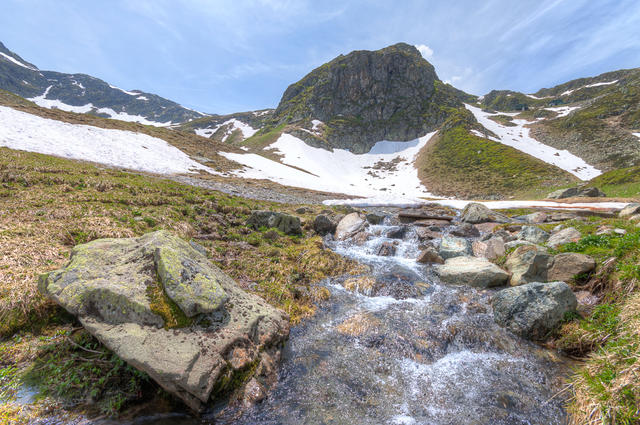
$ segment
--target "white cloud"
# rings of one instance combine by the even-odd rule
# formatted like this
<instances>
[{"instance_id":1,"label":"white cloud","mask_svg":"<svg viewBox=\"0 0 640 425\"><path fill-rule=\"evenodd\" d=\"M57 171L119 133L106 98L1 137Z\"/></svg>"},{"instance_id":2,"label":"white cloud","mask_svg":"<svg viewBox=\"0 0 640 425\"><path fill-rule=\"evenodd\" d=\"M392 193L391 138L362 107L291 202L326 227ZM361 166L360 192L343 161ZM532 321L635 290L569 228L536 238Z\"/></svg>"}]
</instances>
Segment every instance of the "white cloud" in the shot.
<instances>
[{"instance_id":1,"label":"white cloud","mask_svg":"<svg viewBox=\"0 0 640 425\"><path fill-rule=\"evenodd\" d=\"M424 44L418 44L420 45L415 45L415 46L420 52L422 56L426 59L427 59L431 58L433 54L433 50L428 46Z\"/></svg>"}]
</instances>

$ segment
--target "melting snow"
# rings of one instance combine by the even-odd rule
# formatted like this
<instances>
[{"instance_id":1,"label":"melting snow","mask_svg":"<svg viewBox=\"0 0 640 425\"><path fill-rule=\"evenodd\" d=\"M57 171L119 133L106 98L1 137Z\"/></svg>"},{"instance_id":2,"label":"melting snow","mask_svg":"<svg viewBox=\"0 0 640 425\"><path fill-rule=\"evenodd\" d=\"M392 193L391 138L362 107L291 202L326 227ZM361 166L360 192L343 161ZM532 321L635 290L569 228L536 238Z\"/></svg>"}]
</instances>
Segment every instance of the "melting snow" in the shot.
<instances>
[{"instance_id":1,"label":"melting snow","mask_svg":"<svg viewBox=\"0 0 640 425\"><path fill-rule=\"evenodd\" d=\"M148 101L148 98L144 96L140 96L136 98L139 100Z\"/></svg>"},{"instance_id":2,"label":"melting snow","mask_svg":"<svg viewBox=\"0 0 640 425\"><path fill-rule=\"evenodd\" d=\"M560 96L570 95L572 93L578 90L580 90L584 88L588 88L600 86L610 85L614 84L618 82L618 80L612 80L614 81L606 82L596 83L584 86L574 89L568 90L560 94Z\"/></svg>"},{"instance_id":3,"label":"melting snow","mask_svg":"<svg viewBox=\"0 0 640 425\"><path fill-rule=\"evenodd\" d=\"M512 147L562 169L576 176L582 180L589 180L601 174L601 171L588 164L580 158L565 150L559 150L541 143L536 140L529 135L530 129L524 126L532 122L520 119L514 119L512 122L517 126L505 126L496 122L489 118L491 116L503 114L503 113L494 114L483 111L479 108L466 104L466 108L472 112L480 124L498 136L498 139L492 138L491 139Z\"/></svg>"},{"instance_id":4,"label":"melting snow","mask_svg":"<svg viewBox=\"0 0 640 425\"><path fill-rule=\"evenodd\" d=\"M558 118L563 117L568 115L573 111L580 108L579 106L562 106L560 107L553 107L543 108L546 110L555 112L558 114L556 118Z\"/></svg>"},{"instance_id":5,"label":"melting snow","mask_svg":"<svg viewBox=\"0 0 640 425\"><path fill-rule=\"evenodd\" d=\"M419 196L430 196L428 191L420 182L417 171L413 164L415 157L435 133L434 132L413 141L407 142L392 142L386 141L378 142L367 154L355 154L343 149L328 150L311 147L298 138L285 133L274 143L265 149L274 149L276 153L282 155L281 163L253 154L220 153L227 158L245 165L245 170L235 173L243 178L268 179L285 185L321 191L347 194L357 196L374 196L397 199L402 196L413 199ZM292 168L288 164L302 169Z\"/></svg>"},{"instance_id":6,"label":"melting snow","mask_svg":"<svg viewBox=\"0 0 640 425\"><path fill-rule=\"evenodd\" d=\"M110 118L130 122L137 122L141 124L162 127L170 126L172 123L171 121L163 123L148 120L147 118L139 115L131 115L124 112L117 112L110 108L97 108L91 103L79 106L69 105L64 103L57 99L48 99L46 98L52 86L49 86L42 95L28 99L40 106L51 109L54 108L70 112L81 113L86 113L94 111L98 113L109 115Z\"/></svg>"},{"instance_id":7,"label":"melting snow","mask_svg":"<svg viewBox=\"0 0 640 425\"><path fill-rule=\"evenodd\" d=\"M258 130L253 128L249 125L245 123L234 118L232 118L212 128L202 128L194 130L197 135L208 138L212 136L220 127L232 124L226 131L222 138L222 142L225 142L230 135L237 129L241 130L243 136L243 140L248 138L254 135Z\"/></svg>"},{"instance_id":8,"label":"melting snow","mask_svg":"<svg viewBox=\"0 0 640 425\"><path fill-rule=\"evenodd\" d=\"M24 68L34 71L38 71L37 68L32 67L25 64L19 61L11 56L6 54L0 51L0 55L8 60L13 63Z\"/></svg>"},{"instance_id":9,"label":"melting snow","mask_svg":"<svg viewBox=\"0 0 640 425\"><path fill-rule=\"evenodd\" d=\"M109 84L109 88L110 87L114 89L115 89L132 96L135 96L139 95L139 92L129 91L127 91L116 86Z\"/></svg>"},{"instance_id":10,"label":"melting snow","mask_svg":"<svg viewBox=\"0 0 640 425\"><path fill-rule=\"evenodd\" d=\"M530 94L526 94L527 97L532 98L538 100L547 99L545 98L549 98L552 96L548 96L538 97L534 95Z\"/></svg>"},{"instance_id":11,"label":"melting snow","mask_svg":"<svg viewBox=\"0 0 640 425\"><path fill-rule=\"evenodd\" d=\"M640 133L632 133L633 135L639 138L640 138Z\"/></svg>"},{"instance_id":12,"label":"melting snow","mask_svg":"<svg viewBox=\"0 0 640 425\"><path fill-rule=\"evenodd\" d=\"M0 146L16 149L99 163L117 167L161 174L176 174L197 172L197 170L203 170L213 174L218 174L211 169L190 159L186 154L161 139L138 133L127 131L101 128L85 125L72 124L40 117L6 107L0 105Z\"/></svg>"}]
</instances>

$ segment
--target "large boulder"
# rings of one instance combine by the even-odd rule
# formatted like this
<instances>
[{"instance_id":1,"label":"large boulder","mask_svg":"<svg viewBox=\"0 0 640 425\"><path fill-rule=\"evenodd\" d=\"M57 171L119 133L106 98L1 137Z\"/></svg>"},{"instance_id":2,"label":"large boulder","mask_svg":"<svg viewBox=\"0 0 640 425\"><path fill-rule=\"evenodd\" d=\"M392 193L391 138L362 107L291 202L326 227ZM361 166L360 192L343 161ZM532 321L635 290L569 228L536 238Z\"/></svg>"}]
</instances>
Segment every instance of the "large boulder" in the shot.
<instances>
[{"instance_id":1,"label":"large boulder","mask_svg":"<svg viewBox=\"0 0 640 425\"><path fill-rule=\"evenodd\" d=\"M540 340L545 338L564 318L567 313L575 311L577 306L576 297L565 282L551 282L545 283L533 282L525 285L505 289L500 291L492 298L491 302L493 309L494 319L499 325L504 327L516 334L529 339Z\"/></svg>"},{"instance_id":2,"label":"large boulder","mask_svg":"<svg viewBox=\"0 0 640 425\"><path fill-rule=\"evenodd\" d=\"M564 281L566 282L572 279L575 275L591 273L596 267L596 263L594 259L588 255L576 253L562 253L554 256L553 262L547 273L547 279L553 281Z\"/></svg>"},{"instance_id":3,"label":"large boulder","mask_svg":"<svg viewBox=\"0 0 640 425\"><path fill-rule=\"evenodd\" d=\"M630 217L640 213L640 203L630 203L622 209L619 213L619 217L623 218L626 217Z\"/></svg>"},{"instance_id":4,"label":"large boulder","mask_svg":"<svg viewBox=\"0 0 640 425\"><path fill-rule=\"evenodd\" d=\"M570 227L555 232L551 235L547 241L547 246L553 248L557 248L558 246L566 244L572 242L577 242L581 238L581 234L576 228Z\"/></svg>"},{"instance_id":5,"label":"large boulder","mask_svg":"<svg viewBox=\"0 0 640 425\"><path fill-rule=\"evenodd\" d=\"M467 256L472 255L472 247L470 242L466 239L458 237L447 235L443 235L441 243L439 249L439 253L442 258L446 260L446 259L455 257L460 256Z\"/></svg>"},{"instance_id":6,"label":"large boulder","mask_svg":"<svg viewBox=\"0 0 640 425\"><path fill-rule=\"evenodd\" d=\"M469 203L462 212L461 218L461 222L474 224L481 223L490 222L507 223L511 221L507 216L493 211L484 205L477 203Z\"/></svg>"},{"instance_id":7,"label":"large boulder","mask_svg":"<svg viewBox=\"0 0 640 425\"><path fill-rule=\"evenodd\" d=\"M547 195L547 199L562 199L574 197L606 197L606 194L599 189L595 187L571 187L573 188L562 189L554 191Z\"/></svg>"},{"instance_id":8,"label":"large boulder","mask_svg":"<svg viewBox=\"0 0 640 425\"><path fill-rule=\"evenodd\" d=\"M183 240L165 231L157 231L138 238L97 240L74 247L69 263L63 268L42 276L39 283L39 290L77 317L84 327L107 347L132 366L145 372L167 391L181 399L194 410L200 410L221 392L231 390L230 385L239 385L255 371L254 378L264 382L274 380L272 364L279 358L280 349L289 332L289 321L285 313L269 305L260 298L245 292L229 277L208 261L205 255Z\"/></svg>"},{"instance_id":9,"label":"large boulder","mask_svg":"<svg viewBox=\"0 0 640 425\"><path fill-rule=\"evenodd\" d=\"M313 222L313 228L316 233L322 236L330 233L332 234L336 231L337 224L332 218L325 214L321 214L316 216Z\"/></svg>"},{"instance_id":10,"label":"large boulder","mask_svg":"<svg viewBox=\"0 0 640 425\"><path fill-rule=\"evenodd\" d=\"M422 264L430 263L434 263L443 264L444 260L439 254L436 248L430 245L428 245L421 251L416 260L419 263L424 263Z\"/></svg>"},{"instance_id":11,"label":"large boulder","mask_svg":"<svg viewBox=\"0 0 640 425\"><path fill-rule=\"evenodd\" d=\"M524 226L521 231L517 235L517 239L526 241L530 242L534 244L541 244L548 240L549 234L543 230L536 226Z\"/></svg>"},{"instance_id":12,"label":"large boulder","mask_svg":"<svg viewBox=\"0 0 640 425\"><path fill-rule=\"evenodd\" d=\"M553 261L553 257L542 249L534 245L525 245L517 248L508 256L505 265L506 269L511 273L509 284L515 286L537 281L547 281L548 270Z\"/></svg>"},{"instance_id":13,"label":"large boulder","mask_svg":"<svg viewBox=\"0 0 640 425\"><path fill-rule=\"evenodd\" d=\"M347 215L341 219L336 228L334 236L336 240L342 240L347 239L353 236L363 230L368 224L366 218L362 213L354 212Z\"/></svg>"},{"instance_id":14,"label":"large boulder","mask_svg":"<svg viewBox=\"0 0 640 425\"><path fill-rule=\"evenodd\" d=\"M277 212L262 210L252 211L252 212L247 222L247 225L257 230L263 227L266 228L276 228L286 234L294 235L302 233L301 227L301 223L299 218L288 214Z\"/></svg>"},{"instance_id":15,"label":"large boulder","mask_svg":"<svg viewBox=\"0 0 640 425\"><path fill-rule=\"evenodd\" d=\"M480 237L480 231L473 225L469 223L463 223L458 226L454 228L450 231L450 234L455 236L468 238L473 237Z\"/></svg>"},{"instance_id":16,"label":"large boulder","mask_svg":"<svg viewBox=\"0 0 640 425\"><path fill-rule=\"evenodd\" d=\"M453 284L463 284L480 288L499 286L506 284L509 274L496 265L484 259L473 257L456 257L450 258L445 261L444 265L438 266L437 272L443 282Z\"/></svg>"}]
</instances>

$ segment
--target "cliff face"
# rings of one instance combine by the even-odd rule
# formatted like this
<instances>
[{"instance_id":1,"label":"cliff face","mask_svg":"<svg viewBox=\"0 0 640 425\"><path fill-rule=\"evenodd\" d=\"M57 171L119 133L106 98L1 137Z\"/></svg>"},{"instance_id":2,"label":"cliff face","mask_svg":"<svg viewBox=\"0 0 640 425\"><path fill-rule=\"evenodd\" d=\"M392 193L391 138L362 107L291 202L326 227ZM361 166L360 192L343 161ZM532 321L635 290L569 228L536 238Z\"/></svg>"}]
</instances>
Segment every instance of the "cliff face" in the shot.
<instances>
[{"instance_id":1,"label":"cliff face","mask_svg":"<svg viewBox=\"0 0 640 425\"><path fill-rule=\"evenodd\" d=\"M274 124L293 124L303 129L297 133L312 145L348 149L355 153L365 153L379 140L407 141L423 135L435 129L451 115L453 109L462 106L462 101L470 96L440 81L432 65L423 58L415 47L401 43L376 51L354 51L346 56L342 55L314 70L302 79L287 88L274 114ZM313 120L320 120L323 124L312 125Z\"/></svg>"}]
</instances>

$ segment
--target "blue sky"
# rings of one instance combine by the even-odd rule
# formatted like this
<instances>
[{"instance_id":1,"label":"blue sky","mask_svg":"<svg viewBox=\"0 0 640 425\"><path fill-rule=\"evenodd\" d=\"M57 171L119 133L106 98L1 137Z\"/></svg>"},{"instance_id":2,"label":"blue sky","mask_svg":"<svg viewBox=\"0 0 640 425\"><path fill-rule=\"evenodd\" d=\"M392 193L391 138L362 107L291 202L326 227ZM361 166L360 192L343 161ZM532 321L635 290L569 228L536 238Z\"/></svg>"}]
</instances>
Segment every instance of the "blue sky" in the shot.
<instances>
[{"instance_id":1,"label":"blue sky","mask_svg":"<svg viewBox=\"0 0 640 425\"><path fill-rule=\"evenodd\" d=\"M576 78L622 68L640 67L640 3L636 0L487 0L424 1L244 0L1 0L0 39L7 47L42 69L93 75L125 89L138 89L155 93L204 112L225 113L276 106L284 89L314 68L342 53L360 49L378 49L400 41L424 46L423 51L441 78L470 93L483 94L492 89L510 89L531 92Z\"/></svg>"}]
</instances>

